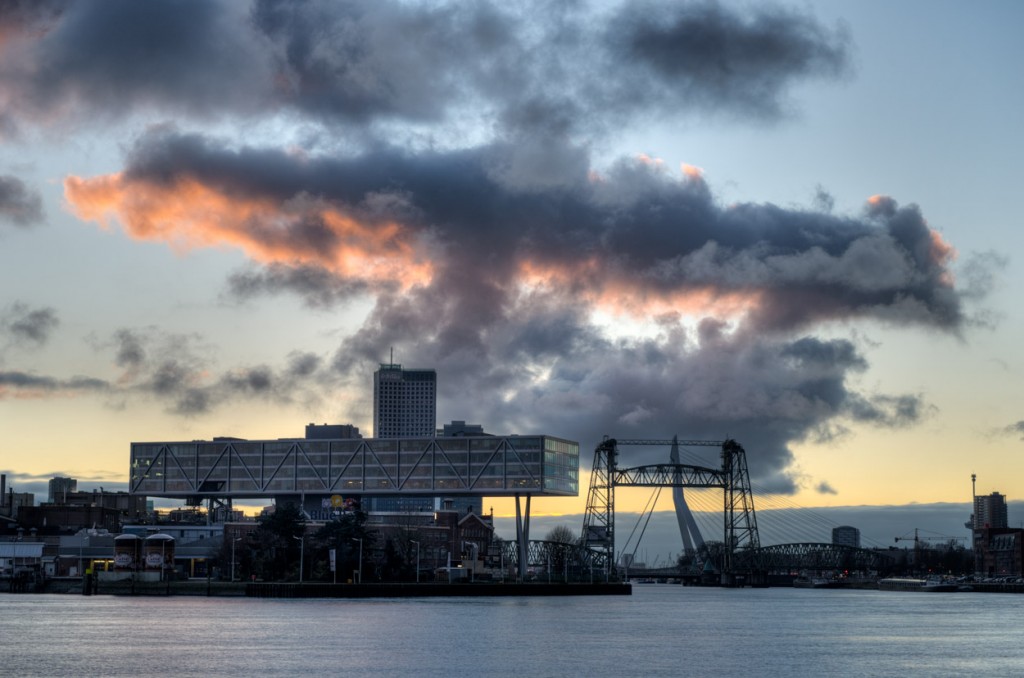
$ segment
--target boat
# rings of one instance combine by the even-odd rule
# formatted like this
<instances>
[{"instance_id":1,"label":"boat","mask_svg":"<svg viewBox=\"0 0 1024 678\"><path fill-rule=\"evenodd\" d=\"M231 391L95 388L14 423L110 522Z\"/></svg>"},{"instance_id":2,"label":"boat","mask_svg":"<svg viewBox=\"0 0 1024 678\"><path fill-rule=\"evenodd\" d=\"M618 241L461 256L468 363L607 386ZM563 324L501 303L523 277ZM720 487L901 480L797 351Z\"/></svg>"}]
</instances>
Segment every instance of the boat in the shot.
<instances>
[{"instance_id":1,"label":"boat","mask_svg":"<svg viewBox=\"0 0 1024 678\"><path fill-rule=\"evenodd\" d=\"M930 578L926 579L916 578L898 578L887 578L878 580L878 590L889 591L909 591L932 592L951 592L959 590L958 584L938 578Z\"/></svg>"},{"instance_id":2,"label":"boat","mask_svg":"<svg viewBox=\"0 0 1024 678\"><path fill-rule=\"evenodd\" d=\"M939 578L930 578L925 580L924 586L922 590L928 592L952 592L960 590L960 586L955 582Z\"/></svg>"},{"instance_id":3,"label":"boat","mask_svg":"<svg viewBox=\"0 0 1024 678\"><path fill-rule=\"evenodd\" d=\"M794 588L812 588L816 589L833 588L842 588L847 585L843 580L837 579L832 579L820 577L810 578L802 576L796 578L793 582Z\"/></svg>"}]
</instances>

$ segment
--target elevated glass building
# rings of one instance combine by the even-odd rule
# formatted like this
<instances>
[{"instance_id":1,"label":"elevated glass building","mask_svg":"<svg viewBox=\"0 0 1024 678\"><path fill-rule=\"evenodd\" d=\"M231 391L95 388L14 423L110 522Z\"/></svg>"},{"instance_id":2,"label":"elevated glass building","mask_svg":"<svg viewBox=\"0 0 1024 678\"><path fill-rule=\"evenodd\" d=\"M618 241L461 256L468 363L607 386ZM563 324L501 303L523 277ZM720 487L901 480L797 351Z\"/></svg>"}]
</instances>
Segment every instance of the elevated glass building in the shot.
<instances>
[{"instance_id":1,"label":"elevated glass building","mask_svg":"<svg viewBox=\"0 0 1024 678\"><path fill-rule=\"evenodd\" d=\"M516 531L521 577L526 574L531 498L535 496L577 496L579 491L579 443L545 435L429 437L405 438L244 440L238 439L180 442L139 442L131 444L129 493L144 496L182 499L195 506L204 501L226 505L229 512L234 499L259 498L298 504L314 520L325 519L351 508L390 497L406 499L407 508L415 508L411 500L438 497L515 497Z\"/></svg>"},{"instance_id":2,"label":"elevated glass building","mask_svg":"<svg viewBox=\"0 0 1024 678\"><path fill-rule=\"evenodd\" d=\"M198 501L209 499L312 497L359 499L365 496L420 495L441 496L578 496L579 443L544 435L507 436L338 439L225 440L178 442L132 442L129 491L133 494Z\"/></svg>"}]
</instances>

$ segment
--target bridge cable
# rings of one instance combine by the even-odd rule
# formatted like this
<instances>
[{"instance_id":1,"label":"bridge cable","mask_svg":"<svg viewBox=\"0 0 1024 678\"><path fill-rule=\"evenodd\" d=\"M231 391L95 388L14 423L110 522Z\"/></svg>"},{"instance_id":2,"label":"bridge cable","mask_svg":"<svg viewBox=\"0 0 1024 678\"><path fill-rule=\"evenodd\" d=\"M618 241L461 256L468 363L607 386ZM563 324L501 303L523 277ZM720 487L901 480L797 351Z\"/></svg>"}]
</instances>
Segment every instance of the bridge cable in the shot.
<instances>
[{"instance_id":1,"label":"bridge cable","mask_svg":"<svg viewBox=\"0 0 1024 678\"><path fill-rule=\"evenodd\" d=\"M634 561L642 538L661 492L662 488L658 486L652 493L625 543L622 548L622 553L625 553L636 532L640 525L640 522L646 520L632 552L631 557Z\"/></svg>"}]
</instances>

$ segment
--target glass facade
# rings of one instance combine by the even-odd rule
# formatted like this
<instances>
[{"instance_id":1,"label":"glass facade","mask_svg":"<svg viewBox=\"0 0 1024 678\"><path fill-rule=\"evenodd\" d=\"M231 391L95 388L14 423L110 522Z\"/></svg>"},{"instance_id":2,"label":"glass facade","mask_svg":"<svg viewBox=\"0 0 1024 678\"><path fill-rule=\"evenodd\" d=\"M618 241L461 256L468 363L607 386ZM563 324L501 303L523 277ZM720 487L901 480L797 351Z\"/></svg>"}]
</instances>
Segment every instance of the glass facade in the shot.
<instances>
[{"instance_id":1,"label":"glass facade","mask_svg":"<svg viewBox=\"0 0 1024 678\"><path fill-rule=\"evenodd\" d=\"M572 496L578 495L579 445L575 442L547 436L446 437L324 440L206 441L131 444L130 492L159 497L269 497L294 494L392 496L420 495L467 496L495 496L521 494Z\"/></svg>"}]
</instances>

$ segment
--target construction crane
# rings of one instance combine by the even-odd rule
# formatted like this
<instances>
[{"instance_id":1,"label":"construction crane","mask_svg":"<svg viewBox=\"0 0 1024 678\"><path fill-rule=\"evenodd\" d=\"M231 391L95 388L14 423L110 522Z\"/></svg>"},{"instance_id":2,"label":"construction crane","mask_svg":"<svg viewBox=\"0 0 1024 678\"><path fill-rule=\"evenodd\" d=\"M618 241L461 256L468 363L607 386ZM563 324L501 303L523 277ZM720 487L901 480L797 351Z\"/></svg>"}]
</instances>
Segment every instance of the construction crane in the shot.
<instances>
[{"instance_id":1,"label":"construction crane","mask_svg":"<svg viewBox=\"0 0 1024 678\"><path fill-rule=\"evenodd\" d=\"M914 542L912 562L915 570L922 573L925 568L931 573L933 567L939 565L935 558L941 550L927 545L928 541L939 541L951 545L954 541L964 539L960 537L936 536L921 536L915 527L913 537L905 536L895 538L895 542L910 541ZM950 552L953 548L947 547Z\"/></svg>"},{"instance_id":2,"label":"construction crane","mask_svg":"<svg viewBox=\"0 0 1024 678\"><path fill-rule=\"evenodd\" d=\"M915 544L915 549L919 549L921 541L941 541L945 542L956 541L962 541L964 537L936 536L920 536L918 528L914 528L914 537L905 536L899 537L895 537L895 543L902 541L913 541Z\"/></svg>"}]
</instances>

